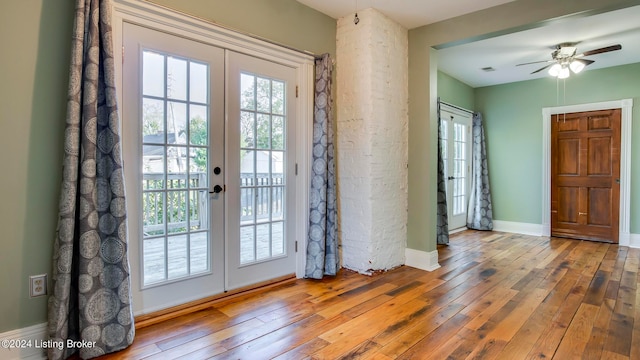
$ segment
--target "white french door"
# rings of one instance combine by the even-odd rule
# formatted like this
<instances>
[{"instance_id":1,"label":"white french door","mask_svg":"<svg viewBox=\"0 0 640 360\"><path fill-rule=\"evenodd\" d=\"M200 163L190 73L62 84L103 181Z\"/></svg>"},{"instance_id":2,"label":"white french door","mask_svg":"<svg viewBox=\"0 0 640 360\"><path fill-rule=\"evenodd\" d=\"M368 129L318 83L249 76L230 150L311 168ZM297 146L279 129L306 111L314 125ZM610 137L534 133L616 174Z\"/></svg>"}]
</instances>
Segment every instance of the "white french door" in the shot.
<instances>
[{"instance_id":1,"label":"white french door","mask_svg":"<svg viewBox=\"0 0 640 360\"><path fill-rule=\"evenodd\" d=\"M472 119L471 114L465 113L452 108L450 109L443 103L440 118L442 133L442 149L443 159L445 163L445 176L447 187L448 222L450 231L459 229L466 226L470 186L471 180L470 176L471 154L471 131Z\"/></svg>"},{"instance_id":2,"label":"white french door","mask_svg":"<svg viewBox=\"0 0 640 360\"><path fill-rule=\"evenodd\" d=\"M149 312L294 273L296 264L293 236L295 229L295 179L295 127L295 71L288 67L133 24L123 23L124 48L122 106L125 168L133 300L135 309Z\"/></svg>"},{"instance_id":3,"label":"white french door","mask_svg":"<svg viewBox=\"0 0 640 360\"><path fill-rule=\"evenodd\" d=\"M295 273L295 244L292 240L295 227L295 137L295 72L293 68L234 52L227 51L227 71L228 91L227 95L228 127L227 136L228 148L226 165L228 177L227 195L227 249L226 256L227 277L226 286L230 290L257 282Z\"/></svg>"}]
</instances>

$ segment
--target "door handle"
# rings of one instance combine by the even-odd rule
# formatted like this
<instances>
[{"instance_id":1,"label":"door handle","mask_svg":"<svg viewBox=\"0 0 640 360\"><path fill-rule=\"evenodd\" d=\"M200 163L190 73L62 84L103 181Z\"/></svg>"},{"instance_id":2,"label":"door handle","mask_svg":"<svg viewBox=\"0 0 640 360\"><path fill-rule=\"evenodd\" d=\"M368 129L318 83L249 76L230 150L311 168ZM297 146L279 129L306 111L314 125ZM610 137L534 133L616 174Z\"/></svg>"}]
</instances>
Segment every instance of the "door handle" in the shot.
<instances>
[{"instance_id":1,"label":"door handle","mask_svg":"<svg viewBox=\"0 0 640 360\"><path fill-rule=\"evenodd\" d=\"M455 179L455 177L451 176L450 176L446 179L451 180Z\"/></svg>"},{"instance_id":2,"label":"door handle","mask_svg":"<svg viewBox=\"0 0 640 360\"><path fill-rule=\"evenodd\" d=\"M223 188L219 185L215 185L213 189L213 191L209 191L210 194L215 193L217 194L218 193L222 192Z\"/></svg>"},{"instance_id":3,"label":"door handle","mask_svg":"<svg viewBox=\"0 0 640 360\"><path fill-rule=\"evenodd\" d=\"M618 178L615 179L616 184L620 184L620 179Z\"/></svg>"}]
</instances>

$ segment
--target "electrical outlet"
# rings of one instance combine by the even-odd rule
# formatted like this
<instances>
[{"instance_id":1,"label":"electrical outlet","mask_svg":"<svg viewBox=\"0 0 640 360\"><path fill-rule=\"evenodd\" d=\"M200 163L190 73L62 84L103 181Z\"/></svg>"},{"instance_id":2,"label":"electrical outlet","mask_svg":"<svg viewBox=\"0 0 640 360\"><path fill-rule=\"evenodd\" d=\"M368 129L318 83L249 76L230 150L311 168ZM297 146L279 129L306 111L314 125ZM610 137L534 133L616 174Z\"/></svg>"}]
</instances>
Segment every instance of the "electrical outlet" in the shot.
<instances>
[{"instance_id":1,"label":"electrical outlet","mask_svg":"<svg viewBox=\"0 0 640 360\"><path fill-rule=\"evenodd\" d=\"M47 274L36 275L30 276L30 297L35 297L42 296L47 294Z\"/></svg>"}]
</instances>

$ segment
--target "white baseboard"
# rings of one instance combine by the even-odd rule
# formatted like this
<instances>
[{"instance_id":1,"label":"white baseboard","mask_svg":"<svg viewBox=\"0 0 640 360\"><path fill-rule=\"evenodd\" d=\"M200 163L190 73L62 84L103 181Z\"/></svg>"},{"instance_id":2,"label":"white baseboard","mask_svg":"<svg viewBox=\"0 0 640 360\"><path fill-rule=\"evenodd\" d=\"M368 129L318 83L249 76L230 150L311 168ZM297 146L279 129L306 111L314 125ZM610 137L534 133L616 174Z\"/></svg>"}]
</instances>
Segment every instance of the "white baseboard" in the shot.
<instances>
[{"instance_id":1,"label":"white baseboard","mask_svg":"<svg viewBox=\"0 0 640 360\"><path fill-rule=\"evenodd\" d=\"M632 248L640 248L640 234L639 234L629 233L631 234L627 234L627 239L628 241L627 246L631 247ZM620 245L623 245L622 240L622 235L621 233Z\"/></svg>"},{"instance_id":2,"label":"white baseboard","mask_svg":"<svg viewBox=\"0 0 640 360\"><path fill-rule=\"evenodd\" d=\"M438 254L437 250L429 252L405 248L405 256L406 258L405 265L417 268L422 270L429 271L433 271L441 267L438 262Z\"/></svg>"},{"instance_id":3,"label":"white baseboard","mask_svg":"<svg viewBox=\"0 0 640 360\"><path fill-rule=\"evenodd\" d=\"M492 220L494 225L493 230L502 232L517 233L526 235L539 236L543 236L543 224L524 223L496 220Z\"/></svg>"},{"instance_id":4,"label":"white baseboard","mask_svg":"<svg viewBox=\"0 0 640 360\"><path fill-rule=\"evenodd\" d=\"M0 334L0 339L3 343L0 347L0 360L29 359L46 359L46 349L43 349L43 345L46 345L45 340L48 338L47 333L47 323L45 323L1 333ZM9 340L10 345L12 340L19 340L19 344L12 344L13 345L21 345L20 347L14 348L7 348L4 340Z\"/></svg>"}]
</instances>

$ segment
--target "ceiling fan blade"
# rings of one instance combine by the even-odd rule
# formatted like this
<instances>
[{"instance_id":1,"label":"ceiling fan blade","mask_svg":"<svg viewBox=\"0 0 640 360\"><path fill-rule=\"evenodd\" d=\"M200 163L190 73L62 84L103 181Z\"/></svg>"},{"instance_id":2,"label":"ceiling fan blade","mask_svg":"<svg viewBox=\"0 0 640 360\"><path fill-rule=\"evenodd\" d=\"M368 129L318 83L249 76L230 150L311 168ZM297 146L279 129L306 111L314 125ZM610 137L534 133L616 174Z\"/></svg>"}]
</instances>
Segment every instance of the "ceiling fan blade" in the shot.
<instances>
[{"instance_id":1,"label":"ceiling fan blade","mask_svg":"<svg viewBox=\"0 0 640 360\"><path fill-rule=\"evenodd\" d=\"M520 66L533 64L540 63L548 63L556 61L554 60L543 60L541 61L537 61L524 63L518 64L515 66Z\"/></svg>"},{"instance_id":2,"label":"ceiling fan blade","mask_svg":"<svg viewBox=\"0 0 640 360\"><path fill-rule=\"evenodd\" d=\"M583 53L575 56L578 57L587 56L604 53L608 52L613 51L621 50L622 48L620 44L615 45L592 50Z\"/></svg>"},{"instance_id":3,"label":"ceiling fan blade","mask_svg":"<svg viewBox=\"0 0 640 360\"><path fill-rule=\"evenodd\" d=\"M531 73L532 74L534 74L546 69L552 65L553 64L550 64L537 70Z\"/></svg>"},{"instance_id":4,"label":"ceiling fan blade","mask_svg":"<svg viewBox=\"0 0 640 360\"><path fill-rule=\"evenodd\" d=\"M579 60L582 61L586 64L584 65L587 66L595 62L594 60L582 59Z\"/></svg>"}]
</instances>

